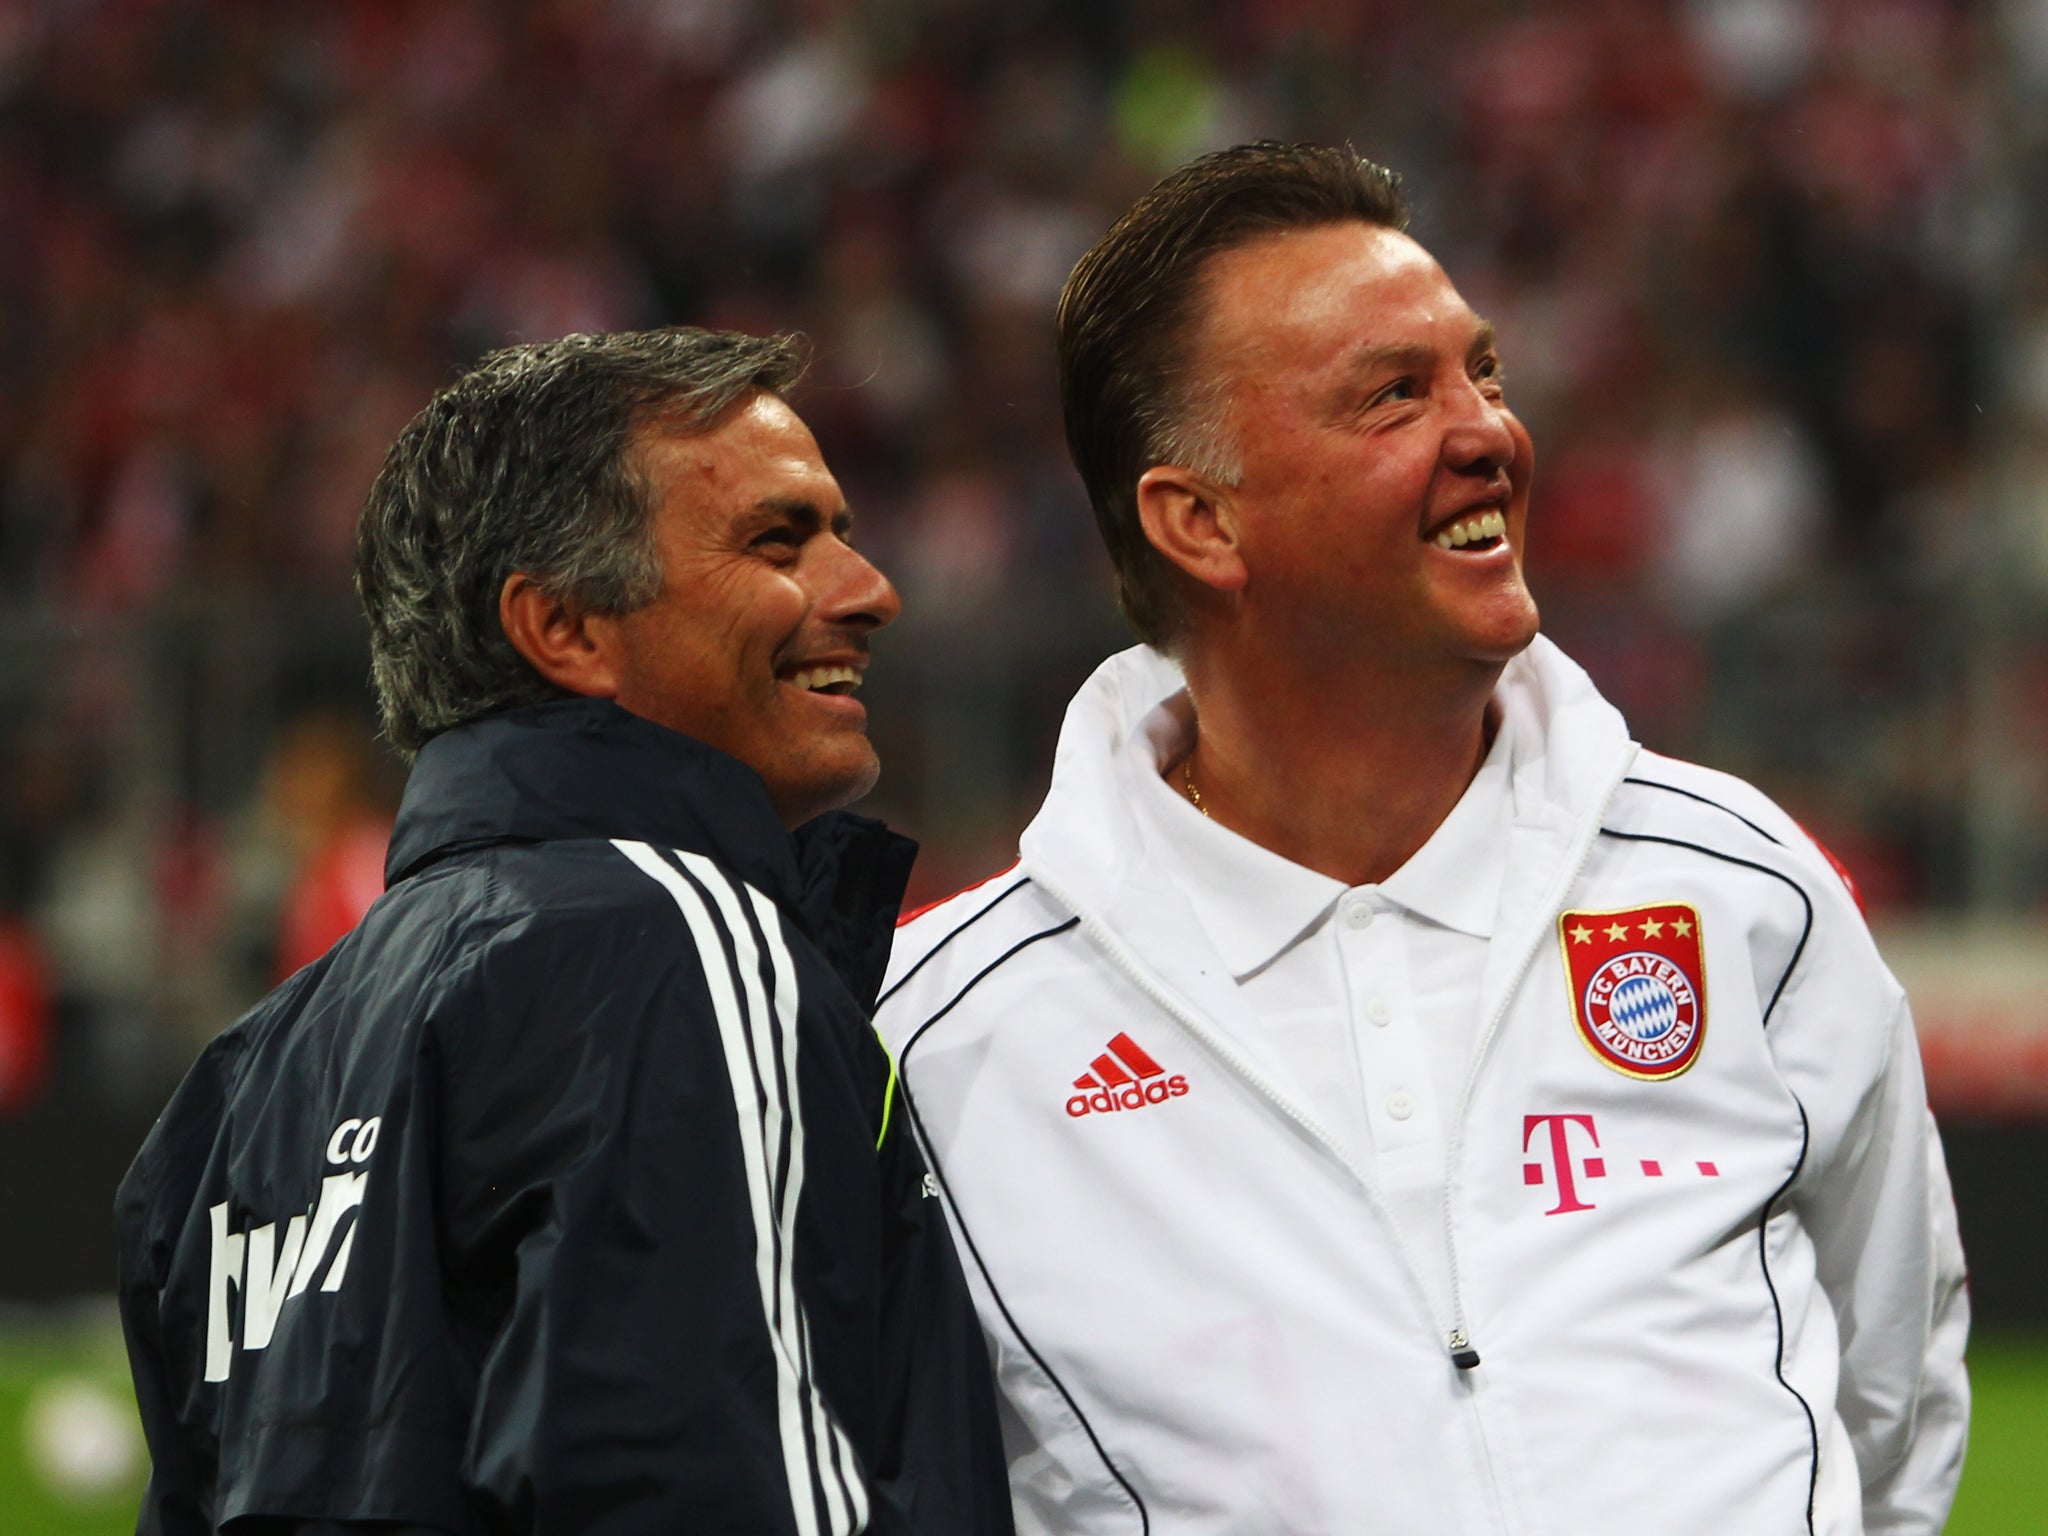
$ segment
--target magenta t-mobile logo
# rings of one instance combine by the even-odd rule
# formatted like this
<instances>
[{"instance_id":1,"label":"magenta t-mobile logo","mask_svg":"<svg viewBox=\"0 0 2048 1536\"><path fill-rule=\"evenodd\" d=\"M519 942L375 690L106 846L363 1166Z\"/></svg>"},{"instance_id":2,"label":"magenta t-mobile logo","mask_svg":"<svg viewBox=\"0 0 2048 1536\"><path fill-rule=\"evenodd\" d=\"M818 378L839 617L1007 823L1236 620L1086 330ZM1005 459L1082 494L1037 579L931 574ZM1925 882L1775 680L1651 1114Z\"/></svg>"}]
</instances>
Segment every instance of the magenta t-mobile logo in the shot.
<instances>
[{"instance_id":1,"label":"magenta t-mobile logo","mask_svg":"<svg viewBox=\"0 0 2048 1536\"><path fill-rule=\"evenodd\" d=\"M1586 1113L1524 1115L1523 1154L1546 1160L1523 1163L1524 1185L1541 1186L1551 1182L1558 1202L1543 1214L1549 1216L1597 1208L1593 1201L1581 1197L1581 1179L1590 1182L1608 1177L1607 1157L1603 1154L1593 1115ZM1634 1159L1643 1179L1657 1180L1666 1177L1663 1159ZM1719 1178L1717 1162L1692 1159L1692 1164L1701 1178ZM1583 1133L1582 1143L1591 1149L1582 1156L1573 1157L1573 1128ZM1543 1145L1531 1148L1539 1130L1548 1127Z\"/></svg>"},{"instance_id":2,"label":"magenta t-mobile logo","mask_svg":"<svg viewBox=\"0 0 2048 1536\"><path fill-rule=\"evenodd\" d=\"M1570 1146L1570 1129L1574 1126L1581 1128L1590 1144L1597 1150L1599 1141L1592 1114L1531 1114L1524 1117L1523 1150L1529 1154L1531 1141L1540 1127L1549 1126L1548 1147L1559 1202L1545 1215L1551 1215L1595 1208L1592 1202L1579 1199ZM1588 1180L1604 1177L1606 1172L1604 1157L1588 1155L1582 1161L1584 1175ZM1541 1186L1545 1181L1545 1167L1540 1161L1524 1164L1524 1184Z\"/></svg>"}]
</instances>

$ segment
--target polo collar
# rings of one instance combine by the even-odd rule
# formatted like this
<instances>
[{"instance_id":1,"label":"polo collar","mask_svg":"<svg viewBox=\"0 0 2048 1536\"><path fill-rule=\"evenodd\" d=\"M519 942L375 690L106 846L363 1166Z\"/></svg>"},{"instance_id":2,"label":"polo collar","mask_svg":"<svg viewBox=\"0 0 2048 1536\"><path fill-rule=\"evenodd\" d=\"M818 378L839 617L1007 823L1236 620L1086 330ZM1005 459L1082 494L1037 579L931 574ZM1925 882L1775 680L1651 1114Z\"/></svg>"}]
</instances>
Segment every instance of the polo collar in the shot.
<instances>
[{"instance_id":1,"label":"polo collar","mask_svg":"<svg viewBox=\"0 0 2048 1536\"><path fill-rule=\"evenodd\" d=\"M1425 844L1379 888L1391 901L1441 926L1484 940L1492 936L1506 862L1506 846L1513 823L1512 772L1515 756L1512 721L1503 710L1492 743L1468 789Z\"/></svg>"},{"instance_id":2,"label":"polo collar","mask_svg":"<svg viewBox=\"0 0 2048 1536\"><path fill-rule=\"evenodd\" d=\"M1150 858L1184 896L1228 971L1240 982L1252 976L1321 924L1348 889L1342 882L1293 862L1215 822L1179 795L1160 773L1188 749L1195 729L1192 709L1185 691L1174 694L1142 717L1127 746L1136 777L1133 809ZM1511 773L1514 751L1510 722L1504 715L1481 768L1446 820L1408 862L1378 887L1359 887L1427 920L1482 939L1491 936L1505 868L1505 845L1512 822Z\"/></svg>"}]
</instances>

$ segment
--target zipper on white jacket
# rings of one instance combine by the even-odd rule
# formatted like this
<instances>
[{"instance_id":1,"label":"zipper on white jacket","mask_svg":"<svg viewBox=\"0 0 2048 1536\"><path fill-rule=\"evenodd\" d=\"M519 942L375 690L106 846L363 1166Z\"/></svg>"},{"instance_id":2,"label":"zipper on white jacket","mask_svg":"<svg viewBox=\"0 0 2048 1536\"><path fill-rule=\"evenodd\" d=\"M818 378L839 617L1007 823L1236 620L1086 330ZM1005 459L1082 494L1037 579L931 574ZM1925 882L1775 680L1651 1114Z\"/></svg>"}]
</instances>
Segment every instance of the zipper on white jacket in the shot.
<instances>
[{"instance_id":1,"label":"zipper on white jacket","mask_svg":"<svg viewBox=\"0 0 2048 1536\"><path fill-rule=\"evenodd\" d=\"M1545 914L1545 926L1538 931L1517 964L1476 1043L1460 1093L1447 1144L1443 1200L1444 1237L1453 1326L1447 1341L1453 1363L1461 1370L1473 1370L1481 1360L1470 1336L1459 1278L1453 1214L1453 1196L1465 1124L1477 1077L1489 1048L1544 942L1551 912L1559 911L1583 873L1609 807L1641 748L1633 743L1626 759L1618 767L1592 815L1586 821L1576 856L1563 880L1550 893L1540 908Z\"/></svg>"},{"instance_id":2,"label":"zipper on white jacket","mask_svg":"<svg viewBox=\"0 0 2048 1536\"><path fill-rule=\"evenodd\" d=\"M1114 933L1057 885L1033 870L1032 876L1050 896L1078 916L1082 929L1137 988L1230 1065L1280 1112L1322 1145L1357 1179L1388 1220L1387 1226L1416 1286L1427 1314L1436 1315L1436 1304L1422 1278L1424 1271L1380 1188L1320 1124L1304 1114L1188 1005L1152 977ZM1452 1325L1442 1333L1450 1359L1462 1374L1480 1363L1463 1316L1456 1275L1455 1249L1449 1245L1450 1166L1447 1162L1445 1202L1447 1253L1453 1312ZM1513 1530L1504 1507L1499 1475L1484 1420L1475 1401L1470 1406L1496 1528L1503 1532ZM1596 816L1565 890L1577 879L1599 825ZM1477 1063L1477 1054L1460 1103L1460 1123L1469 1098ZM1526 955L1505 995L1511 999L1529 962ZM1482 1051L1505 1010L1497 1010L1480 1042Z\"/></svg>"},{"instance_id":3,"label":"zipper on white jacket","mask_svg":"<svg viewBox=\"0 0 2048 1536\"><path fill-rule=\"evenodd\" d=\"M1481 1362L1465 1317L1457 1264L1457 1252L1453 1222L1453 1191L1463 1131L1477 1077L1486 1052L1521 987L1548 928L1549 913L1560 910L1587 863L1608 809L1639 749L1632 744L1630 753L1614 774L1594 813L1588 818L1577 852L1563 881L1550 892L1542 907L1546 920L1518 962L1476 1044L1463 1085L1446 1150L1443 1205L1445 1249L1454 1325L1447 1338L1451 1359L1461 1372L1471 1371ZM1496 1521L1502 1531L1512 1530L1503 1501L1502 1487L1484 1417L1475 1398L1470 1404Z\"/></svg>"}]
</instances>

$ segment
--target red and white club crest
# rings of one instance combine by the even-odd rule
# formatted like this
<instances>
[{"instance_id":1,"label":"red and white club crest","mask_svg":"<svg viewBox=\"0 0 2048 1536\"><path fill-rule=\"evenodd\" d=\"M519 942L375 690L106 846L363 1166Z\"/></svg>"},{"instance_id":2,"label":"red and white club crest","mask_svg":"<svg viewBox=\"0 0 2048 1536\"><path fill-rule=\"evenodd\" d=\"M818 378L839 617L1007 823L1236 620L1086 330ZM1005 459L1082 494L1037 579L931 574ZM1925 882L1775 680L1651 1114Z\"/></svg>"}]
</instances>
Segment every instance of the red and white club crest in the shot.
<instances>
[{"instance_id":1,"label":"red and white club crest","mask_svg":"<svg viewBox=\"0 0 2048 1536\"><path fill-rule=\"evenodd\" d=\"M1584 1043L1602 1063L1621 1074L1642 1080L1663 1080L1681 1075L1696 1061L1706 1030L1703 949L1698 911L1688 904L1666 903L1608 912L1567 911L1560 917L1559 931L1575 1025Z\"/></svg>"}]
</instances>

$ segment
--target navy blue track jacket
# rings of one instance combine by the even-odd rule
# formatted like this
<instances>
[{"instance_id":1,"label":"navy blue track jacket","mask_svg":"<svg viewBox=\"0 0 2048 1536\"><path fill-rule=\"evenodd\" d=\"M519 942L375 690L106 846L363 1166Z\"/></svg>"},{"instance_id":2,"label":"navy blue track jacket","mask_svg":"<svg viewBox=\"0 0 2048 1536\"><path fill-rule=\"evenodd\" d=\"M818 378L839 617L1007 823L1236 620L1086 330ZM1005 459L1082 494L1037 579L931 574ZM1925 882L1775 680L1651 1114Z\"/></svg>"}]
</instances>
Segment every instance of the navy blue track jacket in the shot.
<instances>
[{"instance_id":1,"label":"navy blue track jacket","mask_svg":"<svg viewBox=\"0 0 2048 1536\"><path fill-rule=\"evenodd\" d=\"M916 1532L1008 1536L1009 1500L984 1347L923 1165L894 1099L893 1068L867 1022L913 847L869 820L834 814L786 834L757 775L727 756L599 701L570 701L501 713L434 738L419 755L392 840L386 892L354 932L209 1045L146 1141L118 1196L123 1317L154 1468L137 1529L145 1536L310 1530L380 1521L454 1535Z\"/></svg>"}]
</instances>

